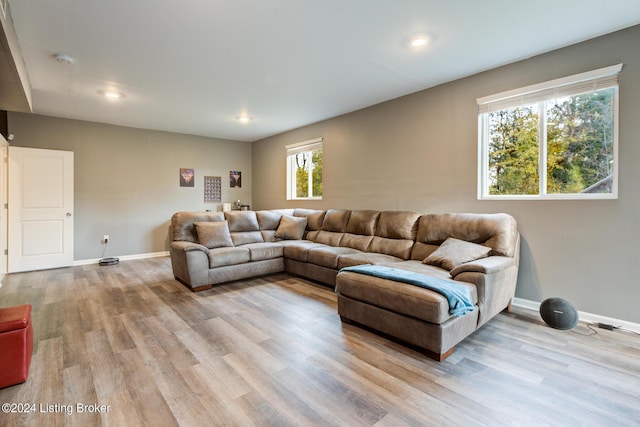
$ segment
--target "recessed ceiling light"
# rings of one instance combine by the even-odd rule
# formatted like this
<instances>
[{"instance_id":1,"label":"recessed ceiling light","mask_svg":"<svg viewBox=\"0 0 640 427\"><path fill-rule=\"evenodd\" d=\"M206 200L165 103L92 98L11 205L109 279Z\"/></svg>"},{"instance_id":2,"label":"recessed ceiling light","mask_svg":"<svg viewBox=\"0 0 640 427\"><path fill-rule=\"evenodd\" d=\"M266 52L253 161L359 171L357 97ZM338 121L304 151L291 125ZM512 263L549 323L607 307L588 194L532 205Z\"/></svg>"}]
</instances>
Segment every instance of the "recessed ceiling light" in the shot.
<instances>
[{"instance_id":1,"label":"recessed ceiling light","mask_svg":"<svg viewBox=\"0 0 640 427\"><path fill-rule=\"evenodd\" d=\"M411 36L407 39L407 43L410 47L415 48L420 48L425 46L430 43L431 38L428 34L422 33L418 34L415 34Z\"/></svg>"},{"instance_id":2,"label":"recessed ceiling light","mask_svg":"<svg viewBox=\"0 0 640 427\"><path fill-rule=\"evenodd\" d=\"M122 93L117 91L111 90L99 90L98 93L108 99L116 100L124 98L126 96Z\"/></svg>"},{"instance_id":3,"label":"recessed ceiling light","mask_svg":"<svg viewBox=\"0 0 640 427\"><path fill-rule=\"evenodd\" d=\"M252 119L252 118L246 115L236 116L236 120L241 123L249 123Z\"/></svg>"}]
</instances>

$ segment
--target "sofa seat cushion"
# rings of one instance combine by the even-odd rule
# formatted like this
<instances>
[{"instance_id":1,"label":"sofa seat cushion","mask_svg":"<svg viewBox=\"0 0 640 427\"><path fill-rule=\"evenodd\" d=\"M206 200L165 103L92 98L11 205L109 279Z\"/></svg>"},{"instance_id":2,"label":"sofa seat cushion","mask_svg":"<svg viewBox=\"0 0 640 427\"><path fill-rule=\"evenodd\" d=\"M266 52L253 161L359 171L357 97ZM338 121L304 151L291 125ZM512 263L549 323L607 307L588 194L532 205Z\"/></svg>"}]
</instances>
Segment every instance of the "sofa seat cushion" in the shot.
<instances>
[{"instance_id":1,"label":"sofa seat cushion","mask_svg":"<svg viewBox=\"0 0 640 427\"><path fill-rule=\"evenodd\" d=\"M338 263L338 269L351 266L366 264L388 264L405 261L401 258L395 257L391 255L382 254L366 252L361 252L363 253L347 254L340 256Z\"/></svg>"},{"instance_id":2,"label":"sofa seat cushion","mask_svg":"<svg viewBox=\"0 0 640 427\"><path fill-rule=\"evenodd\" d=\"M248 248L250 253L250 261L257 261L277 258L283 256L284 247L276 243L254 243L252 244L244 245L243 248Z\"/></svg>"},{"instance_id":3,"label":"sofa seat cushion","mask_svg":"<svg viewBox=\"0 0 640 427\"><path fill-rule=\"evenodd\" d=\"M287 258L303 262L308 262L309 251L314 248L321 247L325 247L326 245L321 244L309 241L301 241L282 241L277 243L283 244L284 248L284 257ZM288 245L283 243L288 242Z\"/></svg>"},{"instance_id":4,"label":"sofa seat cushion","mask_svg":"<svg viewBox=\"0 0 640 427\"><path fill-rule=\"evenodd\" d=\"M418 273L432 276L441 279L452 280L452 278L449 271L439 267L425 264L420 261L416 260L412 260L408 261L404 261L400 264L395 263L393 264L389 264L390 267L398 268ZM380 263L380 265L386 265L386 263ZM476 302L474 298L474 303ZM474 293L475 296L475 290Z\"/></svg>"},{"instance_id":5,"label":"sofa seat cushion","mask_svg":"<svg viewBox=\"0 0 640 427\"><path fill-rule=\"evenodd\" d=\"M449 304L444 296L436 292L421 287L347 271L339 273L337 277L336 291L341 295L404 315L413 317L430 323L439 324L443 323L452 317L449 313ZM432 272L434 276L444 279L448 279L448 272L433 266L427 266L418 262L410 261L399 263L393 263L389 266L428 274ZM455 282L469 287L474 304L477 304L477 295L475 286L464 282ZM422 266L431 268L422 268Z\"/></svg>"},{"instance_id":6,"label":"sofa seat cushion","mask_svg":"<svg viewBox=\"0 0 640 427\"><path fill-rule=\"evenodd\" d=\"M284 248L284 247L291 246L297 246L303 244L309 244L316 243L310 240L306 240L302 239L304 240L278 240L274 243L276 243Z\"/></svg>"},{"instance_id":7,"label":"sofa seat cushion","mask_svg":"<svg viewBox=\"0 0 640 427\"><path fill-rule=\"evenodd\" d=\"M308 262L317 265L328 268L337 269L339 257L343 255L361 253L359 250L346 247L339 247L326 246L322 247L317 247L309 250L308 258Z\"/></svg>"},{"instance_id":8,"label":"sofa seat cushion","mask_svg":"<svg viewBox=\"0 0 640 427\"><path fill-rule=\"evenodd\" d=\"M209 251L209 267L212 268L246 263L250 261L250 252L249 248L245 246L246 247L225 247L213 249Z\"/></svg>"}]
</instances>

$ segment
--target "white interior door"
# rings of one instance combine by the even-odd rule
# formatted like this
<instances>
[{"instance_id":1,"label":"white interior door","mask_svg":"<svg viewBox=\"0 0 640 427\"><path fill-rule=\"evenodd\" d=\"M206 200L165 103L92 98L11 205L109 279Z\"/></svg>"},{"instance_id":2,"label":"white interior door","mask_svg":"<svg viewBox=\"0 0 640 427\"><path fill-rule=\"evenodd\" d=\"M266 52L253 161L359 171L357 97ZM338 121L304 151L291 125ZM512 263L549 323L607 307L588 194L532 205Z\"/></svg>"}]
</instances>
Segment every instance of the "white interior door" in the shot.
<instances>
[{"instance_id":1,"label":"white interior door","mask_svg":"<svg viewBox=\"0 0 640 427\"><path fill-rule=\"evenodd\" d=\"M9 147L9 171L8 182L9 186L8 209L9 224L8 237L8 273L72 266L73 259L73 152L16 147Z\"/></svg>"}]
</instances>

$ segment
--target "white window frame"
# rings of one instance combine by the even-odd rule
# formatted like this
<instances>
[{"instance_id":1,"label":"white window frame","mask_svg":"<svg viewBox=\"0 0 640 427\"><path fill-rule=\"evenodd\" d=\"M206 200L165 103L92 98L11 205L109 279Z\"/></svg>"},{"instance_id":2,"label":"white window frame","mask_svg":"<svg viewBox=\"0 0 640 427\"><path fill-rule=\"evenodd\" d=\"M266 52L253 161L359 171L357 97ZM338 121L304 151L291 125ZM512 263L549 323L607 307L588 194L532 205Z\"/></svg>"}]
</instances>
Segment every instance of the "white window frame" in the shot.
<instances>
[{"instance_id":1,"label":"white window frame","mask_svg":"<svg viewBox=\"0 0 640 427\"><path fill-rule=\"evenodd\" d=\"M503 200L598 199L618 199L618 155L619 99L618 76L624 64L618 64L607 67L554 80L476 99L478 107L478 200ZM546 115L541 109L540 118L539 187L539 194L531 195L493 195L489 193L489 113L495 111L538 103L542 104L546 101L599 89L609 89L614 88L613 107L613 134L612 138L613 152L613 178L612 191L608 193L581 193L547 194L546 165L547 158L546 145Z\"/></svg>"},{"instance_id":2,"label":"white window frame","mask_svg":"<svg viewBox=\"0 0 640 427\"><path fill-rule=\"evenodd\" d=\"M322 200L322 196L296 197L296 167L294 158L296 154L321 150L323 149L323 138L318 138L284 146L286 149L286 182L287 200ZM308 188L311 195L312 187L312 181L313 177L311 173L308 174L309 183Z\"/></svg>"}]
</instances>

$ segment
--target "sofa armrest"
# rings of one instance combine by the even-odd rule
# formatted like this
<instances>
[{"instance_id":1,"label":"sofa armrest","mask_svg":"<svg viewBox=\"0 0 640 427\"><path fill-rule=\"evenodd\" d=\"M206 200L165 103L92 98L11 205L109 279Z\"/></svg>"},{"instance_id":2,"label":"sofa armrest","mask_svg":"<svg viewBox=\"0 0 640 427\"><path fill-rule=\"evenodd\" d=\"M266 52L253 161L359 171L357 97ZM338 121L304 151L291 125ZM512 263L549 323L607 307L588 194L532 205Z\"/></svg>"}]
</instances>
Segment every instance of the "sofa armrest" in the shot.
<instances>
[{"instance_id":1,"label":"sofa armrest","mask_svg":"<svg viewBox=\"0 0 640 427\"><path fill-rule=\"evenodd\" d=\"M202 245L195 243L183 241L175 241L170 243L171 249L185 252L196 251L201 251L208 254L210 249Z\"/></svg>"},{"instance_id":2,"label":"sofa armrest","mask_svg":"<svg viewBox=\"0 0 640 427\"><path fill-rule=\"evenodd\" d=\"M518 271L518 266L515 258L499 256L493 256L458 266L450 272L454 280L470 283L476 286L479 310L478 327L485 323L510 305L515 293Z\"/></svg>"},{"instance_id":3,"label":"sofa armrest","mask_svg":"<svg viewBox=\"0 0 640 427\"><path fill-rule=\"evenodd\" d=\"M192 289L210 285L208 276L209 272L209 249L202 245L194 243L182 241L175 241L170 243L170 253L172 268L175 277L182 282L186 284Z\"/></svg>"},{"instance_id":4,"label":"sofa armrest","mask_svg":"<svg viewBox=\"0 0 640 427\"><path fill-rule=\"evenodd\" d=\"M476 272L486 274L493 274L516 265L515 259L511 257L499 256L492 256L483 258L467 263L462 264L451 270L450 274L454 278L461 273L468 272Z\"/></svg>"}]
</instances>

